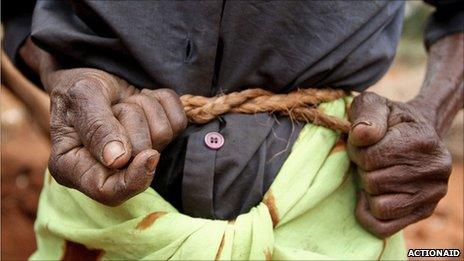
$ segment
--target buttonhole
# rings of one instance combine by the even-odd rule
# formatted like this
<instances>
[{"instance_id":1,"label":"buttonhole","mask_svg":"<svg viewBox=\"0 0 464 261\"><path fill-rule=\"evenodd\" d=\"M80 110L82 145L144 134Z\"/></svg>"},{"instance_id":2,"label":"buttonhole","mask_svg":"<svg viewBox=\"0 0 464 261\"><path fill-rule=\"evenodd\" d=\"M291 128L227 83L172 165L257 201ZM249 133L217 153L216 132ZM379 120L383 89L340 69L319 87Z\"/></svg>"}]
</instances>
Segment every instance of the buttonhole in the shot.
<instances>
[{"instance_id":1,"label":"buttonhole","mask_svg":"<svg viewBox=\"0 0 464 261\"><path fill-rule=\"evenodd\" d=\"M219 126L219 130L221 130L225 128L227 124L226 120L221 116L218 117Z\"/></svg>"},{"instance_id":2,"label":"buttonhole","mask_svg":"<svg viewBox=\"0 0 464 261\"><path fill-rule=\"evenodd\" d=\"M185 56L184 61L187 62L189 61L192 55L192 44L190 38L187 38L186 41L185 52Z\"/></svg>"}]
</instances>

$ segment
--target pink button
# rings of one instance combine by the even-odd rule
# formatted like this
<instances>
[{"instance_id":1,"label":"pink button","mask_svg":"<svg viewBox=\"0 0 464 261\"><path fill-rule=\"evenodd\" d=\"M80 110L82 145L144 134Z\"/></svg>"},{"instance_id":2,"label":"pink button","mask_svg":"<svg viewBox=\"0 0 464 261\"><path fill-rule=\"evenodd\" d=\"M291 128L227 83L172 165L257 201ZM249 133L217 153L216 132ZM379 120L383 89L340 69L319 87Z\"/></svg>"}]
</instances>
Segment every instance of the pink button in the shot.
<instances>
[{"instance_id":1,"label":"pink button","mask_svg":"<svg viewBox=\"0 0 464 261\"><path fill-rule=\"evenodd\" d=\"M205 143L208 148L216 150L220 148L224 145L224 138L220 133L216 132L210 132L205 135L204 140Z\"/></svg>"}]
</instances>

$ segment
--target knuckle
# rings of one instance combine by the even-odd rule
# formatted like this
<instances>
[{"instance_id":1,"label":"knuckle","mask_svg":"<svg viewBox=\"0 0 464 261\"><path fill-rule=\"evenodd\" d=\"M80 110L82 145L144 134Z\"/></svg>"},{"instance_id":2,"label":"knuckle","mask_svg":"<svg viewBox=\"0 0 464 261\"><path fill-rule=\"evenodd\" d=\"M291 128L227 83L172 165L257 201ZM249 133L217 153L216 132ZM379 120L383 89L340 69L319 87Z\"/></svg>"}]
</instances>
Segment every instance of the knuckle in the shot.
<instances>
[{"instance_id":1,"label":"knuckle","mask_svg":"<svg viewBox=\"0 0 464 261\"><path fill-rule=\"evenodd\" d=\"M90 120L87 124L87 132L85 133L86 139L90 146L98 146L99 144L106 143L106 138L107 138L111 135L111 131L107 129L106 130L106 126L105 122L99 119L93 119L95 120Z\"/></svg>"},{"instance_id":2,"label":"knuckle","mask_svg":"<svg viewBox=\"0 0 464 261\"><path fill-rule=\"evenodd\" d=\"M138 93L140 94L135 94L123 100L123 102L124 102L131 105L131 107L129 108L133 109L136 107L140 107L140 109L144 107L152 107L154 98L150 96L146 95L142 94L144 93Z\"/></svg>"},{"instance_id":3,"label":"knuckle","mask_svg":"<svg viewBox=\"0 0 464 261\"><path fill-rule=\"evenodd\" d=\"M48 168L50 173L58 184L68 187L72 187L72 183L66 177L66 169L63 169L61 165L57 156L53 154L52 154L49 159L48 164Z\"/></svg>"},{"instance_id":4,"label":"knuckle","mask_svg":"<svg viewBox=\"0 0 464 261\"><path fill-rule=\"evenodd\" d=\"M65 97L71 101L77 101L83 99L84 99L90 94L89 90L90 90L93 84L92 85L92 80L89 78L85 78L81 79L78 79L68 90Z\"/></svg>"},{"instance_id":5,"label":"knuckle","mask_svg":"<svg viewBox=\"0 0 464 261\"><path fill-rule=\"evenodd\" d=\"M359 154L359 159L360 163L364 170L369 171L375 170L378 164L379 162L380 164L380 159L377 159L375 156L375 151L371 150L366 150L366 151Z\"/></svg>"},{"instance_id":6,"label":"knuckle","mask_svg":"<svg viewBox=\"0 0 464 261\"><path fill-rule=\"evenodd\" d=\"M100 190L92 196L97 201L105 205L109 206L114 207L118 206L123 203L123 201L115 197L110 195L107 192Z\"/></svg>"},{"instance_id":7,"label":"knuckle","mask_svg":"<svg viewBox=\"0 0 464 261\"><path fill-rule=\"evenodd\" d=\"M362 185L363 185L365 190L370 193L372 194L376 194L378 192L380 183L379 182L378 178L372 175L366 174L361 179Z\"/></svg>"},{"instance_id":8,"label":"knuckle","mask_svg":"<svg viewBox=\"0 0 464 261\"><path fill-rule=\"evenodd\" d=\"M153 91L161 98L165 98L176 99L180 101L180 99L177 93L170 89L165 88L161 88L163 89L158 89Z\"/></svg>"},{"instance_id":9,"label":"knuckle","mask_svg":"<svg viewBox=\"0 0 464 261\"><path fill-rule=\"evenodd\" d=\"M61 88L56 88L52 90L50 94L51 100L51 106L58 106L64 103L64 101L66 101L68 97L68 93L63 89Z\"/></svg>"},{"instance_id":10,"label":"knuckle","mask_svg":"<svg viewBox=\"0 0 464 261\"><path fill-rule=\"evenodd\" d=\"M168 124L159 124L154 131L153 129L152 140L153 144L165 145L169 143L174 137L174 133L173 132Z\"/></svg>"},{"instance_id":11,"label":"knuckle","mask_svg":"<svg viewBox=\"0 0 464 261\"><path fill-rule=\"evenodd\" d=\"M391 216L391 214L393 207L389 204L381 200L377 200L373 202L370 205L372 213L376 218L383 218Z\"/></svg>"},{"instance_id":12,"label":"knuckle","mask_svg":"<svg viewBox=\"0 0 464 261\"><path fill-rule=\"evenodd\" d=\"M444 178L448 179L452 171L452 157L450 153L447 149L445 149L442 151L442 155L440 158L440 168L439 175Z\"/></svg>"},{"instance_id":13,"label":"knuckle","mask_svg":"<svg viewBox=\"0 0 464 261\"><path fill-rule=\"evenodd\" d=\"M436 171L435 176L436 176L440 179L448 180L450 176L452 171L452 167L450 166L442 166Z\"/></svg>"},{"instance_id":14,"label":"knuckle","mask_svg":"<svg viewBox=\"0 0 464 261\"><path fill-rule=\"evenodd\" d=\"M124 201L121 199L122 193L118 193L119 190L116 188L113 189L113 191L108 191L105 186L97 186L95 190L89 193L93 194L92 195L92 199L93 198L99 202L108 206L117 206L119 205Z\"/></svg>"},{"instance_id":15,"label":"knuckle","mask_svg":"<svg viewBox=\"0 0 464 261\"><path fill-rule=\"evenodd\" d=\"M430 153L437 150L440 146L440 142L434 132L426 129L420 129L418 135L417 134L411 135L407 135L412 138L411 141L411 147L414 151L418 151L428 153Z\"/></svg>"},{"instance_id":16,"label":"knuckle","mask_svg":"<svg viewBox=\"0 0 464 261\"><path fill-rule=\"evenodd\" d=\"M417 204L427 202L429 194L428 194L423 190L420 191L413 196L412 201L413 202L415 202Z\"/></svg>"},{"instance_id":17,"label":"knuckle","mask_svg":"<svg viewBox=\"0 0 464 261\"><path fill-rule=\"evenodd\" d=\"M417 216L418 216L418 220L417 221L428 218L429 217L433 214L435 209L437 205L436 203L432 204L427 205L420 210Z\"/></svg>"},{"instance_id":18,"label":"knuckle","mask_svg":"<svg viewBox=\"0 0 464 261\"><path fill-rule=\"evenodd\" d=\"M441 186L438 190L437 195L438 199L441 199L446 196L447 192L447 185L443 185L445 186Z\"/></svg>"},{"instance_id":19,"label":"knuckle","mask_svg":"<svg viewBox=\"0 0 464 261\"><path fill-rule=\"evenodd\" d=\"M138 106L134 104L130 103L120 103L112 107L113 108L116 116L129 115L135 113L139 114L139 115L144 113L142 109Z\"/></svg>"},{"instance_id":20,"label":"knuckle","mask_svg":"<svg viewBox=\"0 0 464 261\"><path fill-rule=\"evenodd\" d=\"M118 103L114 105L111 108L116 118L118 118L122 115L127 111L127 104L125 103Z\"/></svg>"},{"instance_id":21,"label":"knuckle","mask_svg":"<svg viewBox=\"0 0 464 261\"><path fill-rule=\"evenodd\" d=\"M372 92L366 91L364 92L363 92L354 99L353 102L354 102L356 106L361 106L366 104L370 104L377 103L380 98L384 99L380 96Z\"/></svg>"},{"instance_id":22,"label":"knuckle","mask_svg":"<svg viewBox=\"0 0 464 261\"><path fill-rule=\"evenodd\" d=\"M129 101L137 103L146 101L146 100L150 99L150 97L146 95L145 95L142 93L139 93L132 95L129 97L125 99L125 101Z\"/></svg>"},{"instance_id":23,"label":"knuckle","mask_svg":"<svg viewBox=\"0 0 464 261\"><path fill-rule=\"evenodd\" d=\"M452 159L450 153L445 149L438 152L433 155L429 155L428 160L428 164L423 166L423 169L426 175L435 180L448 180L451 174L452 170Z\"/></svg>"},{"instance_id":24,"label":"knuckle","mask_svg":"<svg viewBox=\"0 0 464 261\"><path fill-rule=\"evenodd\" d=\"M383 223L380 223L378 227L376 229L376 233L379 237L384 238L388 237L401 230L404 227L396 228L396 229L391 225Z\"/></svg>"},{"instance_id":25,"label":"knuckle","mask_svg":"<svg viewBox=\"0 0 464 261\"><path fill-rule=\"evenodd\" d=\"M348 149L348 151L350 158L361 170L369 172L370 171L374 171L377 167L377 166L381 164L381 160L376 159L376 157L370 154L367 150L363 149L364 150L354 149ZM348 145L348 148L350 148L350 145Z\"/></svg>"},{"instance_id":26,"label":"knuckle","mask_svg":"<svg viewBox=\"0 0 464 261\"><path fill-rule=\"evenodd\" d=\"M51 118L62 118L64 114L65 115L66 115L69 104L68 97L67 99L67 94L60 90L53 90L50 96L50 110Z\"/></svg>"},{"instance_id":27,"label":"knuckle","mask_svg":"<svg viewBox=\"0 0 464 261\"><path fill-rule=\"evenodd\" d=\"M392 234L390 230L391 230L388 226L384 225L381 225L372 229L375 235L376 235L381 238L385 238L391 235Z\"/></svg>"},{"instance_id":28,"label":"knuckle","mask_svg":"<svg viewBox=\"0 0 464 261\"><path fill-rule=\"evenodd\" d=\"M186 113L182 113L179 117L175 117L173 120L172 125L175 126L176 130L176 134L180 132L186 128L188 124L188 120L185 114Z\"/></svg>"},{"instance_id":29,"label":"knuckle","mask_svg":"<svg viewBox=\"0 0 464 261\"><path fill-rule=\"evenodd\" d=\"M373 99L373 97L378 96L372 92L366 91L364 92L363 92L358 96L356 97L359 102L365 102L371 100L369 99Z\"/></svg>"},{"instance_id":30,"label":"knuckle","mask_svg":"<svg viewBox=\"0 0 464 261\"><path fill-rule=\"evenodd\" d=\"M99 187L96 196L96 200L106 205L114 207L120 205L132 196L144 189L135 182L137 184L128 183L124 181L124 177L121 175L118 179L113 185L108 187L104 186Z\"/></svg>"}]
</instances>

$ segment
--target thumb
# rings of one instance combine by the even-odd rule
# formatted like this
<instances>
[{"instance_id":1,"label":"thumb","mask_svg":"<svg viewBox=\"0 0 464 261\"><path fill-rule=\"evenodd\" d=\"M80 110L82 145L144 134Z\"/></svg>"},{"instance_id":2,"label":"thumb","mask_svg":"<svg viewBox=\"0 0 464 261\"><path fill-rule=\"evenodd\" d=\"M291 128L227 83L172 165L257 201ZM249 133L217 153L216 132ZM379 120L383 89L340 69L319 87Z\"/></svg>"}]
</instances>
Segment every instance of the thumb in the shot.
<instances>
[{"instance_id":1,"label":"thumb","mask_svg":"<svg viewBox=\"0 0 464 261\"><path fill-rule=\"evenodd\" d=\"M373 145L379 141L384 137L388 127L387 122L390 110L387 104L387 99L371 92L363 92L353 100L349 113L349 118L352 123L351 129L349 133L348 141L354 146L360 147Z\"/></svg>"},{"instance_id":2,"label":"thumb","mask_svg":"<svg viewBox=\"0 0 464 261\"><path fill-rule=\"evenodd\" d=\"M127 169L119 171L109 176L108 177L101 188L101 194L99 198L97 197L102 203L112 206L116 206L147 189L150 185L154 177L154 172L159 161L160 154L156 151L151 149L147 149L136 155L127 168ZM97 182L92 182L95 184L102 184Z\"/></svg>"},{"instance_id":3,"label":"thumb","mask_svg":"<svg viewBox=\"0 0 464 261\"><path fill-rule=\"evenodd\" d=\"M126 131L114 115L111 106L117 87L110 88L102 85L109 84L116 84L112 82L107 83L101 79L96 79L93 77L89 77L76 83L68 95L74 98L70 100L72 112L72 122L82 142L85 146L96 159L105 166L112 168L120 168L126 165L131 156L131 145Z\"/></svg>"}]
</instances>

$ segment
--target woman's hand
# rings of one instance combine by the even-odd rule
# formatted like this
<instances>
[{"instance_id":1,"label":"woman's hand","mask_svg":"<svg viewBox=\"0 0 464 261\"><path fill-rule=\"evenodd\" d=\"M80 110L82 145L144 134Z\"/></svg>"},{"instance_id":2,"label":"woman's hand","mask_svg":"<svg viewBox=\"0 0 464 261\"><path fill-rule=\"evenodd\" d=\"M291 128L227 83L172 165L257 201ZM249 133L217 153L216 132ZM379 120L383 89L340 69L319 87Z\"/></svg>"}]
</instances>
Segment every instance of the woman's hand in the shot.
<instances>
[{"instance_id":1,"label":"woman's hand","mask_svg":"<svg viewBox=\"0 0 464 261\"><path fill-rule=\"evenodd\" d=\"M39 73L45 88L50 93L51 105L51 154L49 162L50 173L60 184L76 189L102 203L113 206L121 203L146 189L150 184L159 159L159 152L177 135L187 126L187 120L180 99L172 90L164 89L139 91L122 79L103 71L89 68L67 69L60 69L52 56L35 46L30 41L22 51L23 57L34 57L31 66Z\"/></svg>"},{"instance_id":2,"label":"woman's hand","mask_svg":"<svg viewBox=\"0 0 464 261\"><path fill-rule=\"evenodd\" d=\"M368 230L380 237L390 236L410 224L414 223L431 215L440 199L446 195L448 179L451 171L451 157L441 139L445 134L457 112L463 108L464 96L464 70L462 60L464 53L464 33L458 33L446 37L432 45L430 49L426 76L419 94L411 101L407 103L394 102L372 93L364 93L354 99L349 115L353 127L349 134L348 151L350 157L358 166L362 189L360 193L356 213L357 219Z\"/></svg>"},{"instance_id":3,"label":"woman's hand","mask_svg":"<svg viewBox=\"0 0 464 261\"><path fill-rule=\"evenodd\" d=\"M451 156L432 125L411 105L404 103L394 102L373 93L366 92L355 98L352 104L349 117L353 125L349 135L348 152L350 157L357 166L362 189L358 197L356 216L359 222L369 231L380 237L387 237L397 232L407 226L431 215L440 199L446 195L448 178L451 172Z\"/></svg>"}]
</instances>

